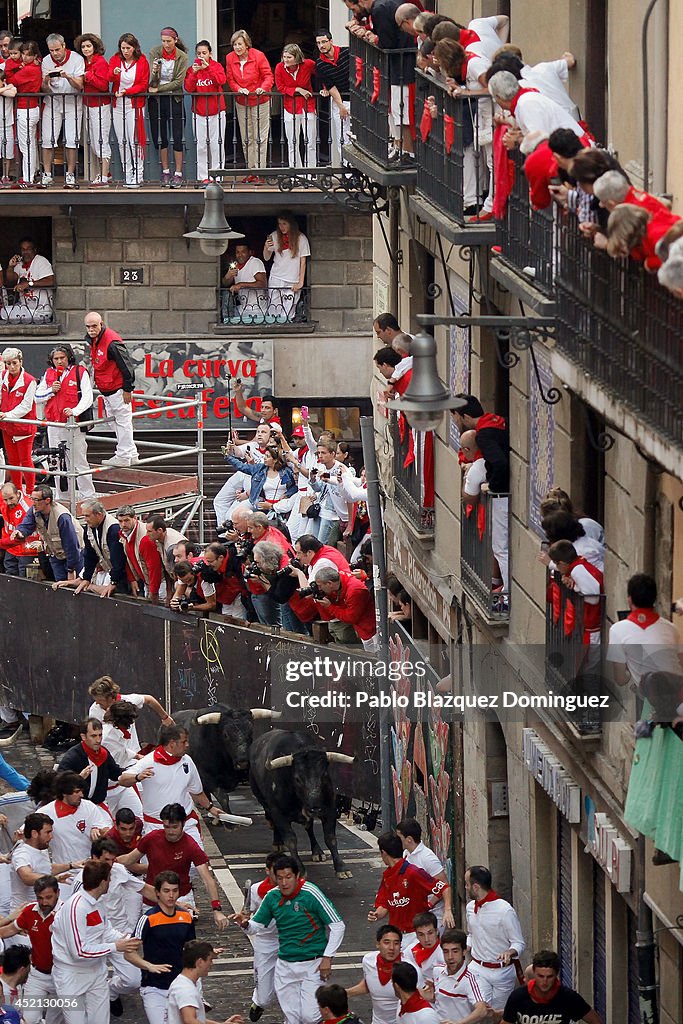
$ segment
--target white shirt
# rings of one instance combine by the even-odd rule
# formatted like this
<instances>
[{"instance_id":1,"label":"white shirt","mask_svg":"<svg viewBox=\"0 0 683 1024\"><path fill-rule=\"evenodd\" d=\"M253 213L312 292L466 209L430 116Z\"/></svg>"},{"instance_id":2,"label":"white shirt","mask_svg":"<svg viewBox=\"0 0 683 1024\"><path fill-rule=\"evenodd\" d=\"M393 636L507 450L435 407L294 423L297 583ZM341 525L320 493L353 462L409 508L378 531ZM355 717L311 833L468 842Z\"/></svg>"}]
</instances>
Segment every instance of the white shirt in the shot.
<instances>
[{"instance_id":1,"label":"white shirt","mask_svg":"<svg viewBox=\"0 0 683 1024\"><path fill-rule=\"evenodd\" d=\"M61 64L56 64L50 53L42 59L41 68L43 77L54 72L65 71L73 77L83 76L85 72L85 65L83 57L74 51L67 50L68 56L65 62ZM81 91L77 89L64 77L49 78L49 90L54 94L81 96Z\"/></svg>"},{"instance_id":2,"label":"white shirt","mask_svg":"<svg viewBox=\"0 0 683 1024\"><path fill-rule=\"evenodd\" d=\"M412 369L413 363L413 355L408 355L403 357L394 369L392 375L392 380L397 381L403 377L408 371Z\"/></svg>"},{"instance_id":3,"label":"white shirt","mask_svg":"<svg viewBox=\"0 0 683 1024\"><path fill-rule=\"evenodd\" d=\"M561 106L541 93L530 92L523 95L519 98L514 112L514 116L518 126L524 135L532 131L539 131L548 136L555 130L559 128L567 128L572 130L577 136L581 137L585 134L584 130L572 116Z\"/></svg>"},{"instance_id":4,"label":"white shirt","mask_svg":"<svg viewBox=\"0 0 683 1024\"><path fill-rule=\"evenodd\" d=\"M300 260L311 255L310 245L307 237L301 232L298 243L298 255L293 257L289 248L278 252L277 248L273 251L273 257L270 283L275 287L280 286L280 281L284 285L293 285L298 283L301 269ZM277 247L277 232L273 232L270 236Z\"/></svg>"},{"instance_id":5,"label":"white shirt","mask_svg":"<svg viewBox=\"0 0 683 1024\"><path fill-rule=\"evenodd\" d=\"M109 923L101 900L97 900L88 892L81 890L68 898L58 910L52 928L52 946L55 965L67 968L91 971L99 966L106 969L104 958L115 950L116 941L122 937Z\"/></svg>"},{"instance_id":6,"label":"white shirt","mask_svg":"<svg viewBox=\"0 0 683 1024\"><path fill-rule=\"evenodd\" d=\"M476 1003L485 1001L482 996L475 976L470 972L465 964L460 970L453 975L449 975L446 967L435 969L433 978L435 993L435 1008L440 1021L448 1020L458 1022L474 1011Z\"/></svg>"},{"instance_id":7,"label":"white shirt","mask_svg":"<svg viewBox=\"0 0 683 1024\"><path fill-rule=\"evenodd\" d=\"M485 962L499 962L499 953L509 948L515 948L519 956L526 946L521 930L521 926L517 915L511 904L502 898L481 905L475 915L475 901L471 900L467 905L466 912L468 935L468 942L473 958Z\"/></svg>"},{"instance_id":8,"label":"white shirt","mask_svg":"<svg viewBox=\"0 0 683 1024\"><path fill-rule=\"evenodd\" d=\"M112 818L96 804L84 798L73 813L59 816L56 809L57 801L52 802L40 808L40 812L49 816L53 822L53 836L50 847L53 862L60 864L89 859L92 841L90 832L96 828L111 828Z\"/></svg>"},{"instance_id":9,"label":"white shirt","mask_svg":"<svg viewBox=\"0 0 683 1024\"><path fill-rule=\"evenodd\" d=\"M596 542L604 549L604 529L596 520L586 517L581 517L579 522L583 527L586 537Z\"/></svg>"},{"instance_id":10,"label":"white shirt","mask_svg":"<svg viewBox=\"0 0 683 1024\"><path fill-rule=\"evenodd\" d=\"M412 852L404 851L404 858L410 863L422 869L433 878L444 872L444 868L441 862L435 853L421 841ZM432 908L431 912L436 916L439 929L441 928L444 906L442 899Z\"/></svg>"},{"instance_id":11,"label":"white shirt","mask_svg":"<svg viewBox=\"0 0 683 1024\"><path fill-rule=\"evenodd\" d=\"M320 518L324 520L331 520L338 519L346 523L349 517L348 503L338 482L332 476L343 473L343 466L335 460L332 468L328 470L322 463L317 463L316 467L318 471L315 483L321 485L319 488L313 487L321 504ZM323 473L330 473L331 479L327 480L320 479Z\"/></svg>"},{"instance_id":12,"label":"white shirt","mask_svg":"<svg viewBox=\"0 0 683 1024\"><path fill-rule=\"evenodd\" d=\"M175 58L166 58L162 56L161 58L160 71L160 83L166 84L172 82L174 73L175 63Z\"/></svg>"},{"instance_id":13,"label":"white shirt","mask_svg":"<svg viewBox=\"0 0 683 1024\"><path fill-rule=\"evenodd\" d=\"M54 271L50 262L42 255L36 254L27 269L20 263L13 268L18 280L30 280L34 282L54 275ZM46 289L40 288L20 293L20 303L28 305L30 300L40 305L51 306L51 292Z\"/></svg>"},{"instance_id":14,"label":"white shirt","mask_svg":"<svg viewBox=\"0 0 683 1024\"><path fill-rule=\"evenodd\" d=\"M202 782L194 762L188 755L183 755L179 762L171 765L165 765L154 760L154 751L139 760L136 765L138 775L150 766L154 771L154 776L143 779L139 784L142 791L142 800L145 822L152 818L152 823L160 823L160 812L167 803L181 803L188 815L194 811L193 795L200 794L203 790Z\"/></svg>"},{"instance_id":15,"label":"white shirt","mask_svg":"<svg viewBox=\"0 0 683 1024\"><path fill-rule=\"evenodd\" d=\"M642 676L647 672L660 671L682 674L683 668L680 661L681 641L676 627L669 621L659 617L655 622L643 629L638 624L627 619L615 623L610 627L608 639L607 661L626 665L635 685L639 683Z\"/></svg>"},{"instance_id":16,"label":"white shirt","mask_svg":"<svg viewBox=\"0 0 683 1024\"><path fill-rule=\"evenodd\" d=\"M565 84L568 80L568 64L566 59L559 59L554 61L542 62L533 66L525 65L522 69L522 79L528 87L535 88L566 110L572 117L576 118L578 112L575 104L567 92Z\"/></svg>"},{"instance_id":17,"label":"white shirt","mask_svg":"<svg viewBox=\"0 0 683 1024\"><path fill-rule=\"evenodd\" d=\"M0 977L0 988L3 1007L5 1005L14 1006L19 999L23 996L24 985L19 985L15 988L10 987L7 983L4 978Z\"/></svg>"},{"instance_id":18,"label":"white shirt","mask_svg":"<svg viewBox=\"0 0 683 1024\"><path fill-rule=\"evenodd\" d=\"M126 739L118 727L110 723L103 723L103 738L102 745L110 754L119 767L126 768L133 763L137 750L133 740L132 728L130 739ZM110 782L109 789L115 788L118 784Z\"/></svg>"},{"instance_id":19,"label":"white shirt","mask_svg":"<svg viewBox=\"0 0 683 1024\"><path fill-rule=\"evenodd\" d=\"M433 981L434 973L437 968L445 968L445 964L441 947L438 942L430 956L418 964L415 954L420 953L421 945L418 941L403 952L403 959L422 972L425 981Z\"/></svg>"},{"instance_id":20,"label":"white shirt","mask_svg":"<svg viewBox=\"0 0 683 1024\"><path fill-rule=\"evenodd\" d=\"M379 954L376 950L368 953L363 957L362 966L363 976L370 995L372 1006L372 1015L371 1024L396 1024L400 1003L394 992L391 980L384 985L380 983L377 967L377 959Z\"/></svg>"},{"instance_id":21,"label":"white shirt","mask_svg":"<svg viewBox=\"0 0 683 1024\"><path fill-rule=\"evenodd\" d=\"M265 313L267 293L265 288L260 289L247 289L241 290L234 296L242 312L252 311ZM266 269L262 260L251 255L244 265L238 269L234 280L236 284L255 282L257 274L266 274Z\"/></svg>"},{"instance_id":22,"label":"white shirt","mask_svg":"<svg viewBox=\"0 0 683 1024\"><path fill-rule=\"evenodd\" d=\"M279 939L277 925L274 918L264 929L252 935L248 936L255 950L262 955L270 953L276 955L279 948ZM258 892L259 887L262 883L262 880L251 884L250 888L249 901L249 909L252 915L257 911L262 902L262 898Z\"/></svg>"},{"instance_id":23,"label":"white shirt","mask_svg":"<svg viewBox=\"0 0 683 1024\"><path fill-rule=\"evenodd\" d=\"M130 693L121 695L120 699L128 702L132 704L140 711L144 709L144 694ZM136 730L135 722L130 727L131 738L128 742L130 748L136 753L140 750L140 745ZM89 712L89 716L104 722L105 711L97 703L93 702L90 707Z\"/></svg>"},{"instance_id":24,"label":"white shirt","mask_svg":"<svg viewBox=\"0 0 683 1024\"><path fill-rule=\"evenodd\" d=\"M131 874L122 864L114 862L112 866L108 891L98 899L98 906L103 908L112 927L122 934L132 933L142 913L142 890L145 883L144 878ZM83 868L73 877L73 891L74 895L83 888Z\"/></svg>"},{"instance_id":25,"label":"white shirt","mask_svg":"<svg viewBox=\"0 0 683 1024\"><path fill-rule=\"evenodd\" d=\"M572 542L578 556L584 558L602 572L604 572L604 544L598 542L586 535L582 537L577 538ZM556 569L555 563L551 561L549 567L552 572Z\"/></svg>"},{"instance_id":26,"label":"white shirt","mask_svg":"<svg viewBox=\"0 0 683 1024\"><path fill-rule=\"evenodd\" d=\"M466 49L470 52L489 57L490 65L494 53L504 44L504 40L497 32L498 20L497 16L482 18L476 18L469 22L467 28L479 35L479 41L468 44Z\"/></svg>"},{"instance_id":27,"label":"white shirt","mask_svg":"<svg viewBox=\"0 0 683 1024\"><path fill-rule=\"evenodd\" d=\"M114 87L117 92L123 92L133 86L136 78L137 60L130 65L126 64L122 59L120 66L120 75L114 77ZM116 81L118 78L118 84ZM123 109L129 109L128 107Z\"/></svg>"},{"instance_id":28,"label":"white shirt","mask_svg":"<svg viewBox=\"0 0 683 1024\"><path fill-rule=\"evenodd\" d=\"M399 1024L439 1024L439 1019L434 1009L430 1007L424 1007L418 1010L400 1013L398 1018Z\"/></svg>"},{"instance_id":29,"label":"white shirt","mask_svg":"<svg viewBox=\"0 0 683 1024\"><path fill-rule=\"evenodd\" d=\"M473 497L478 496L481 492L481 488L486 479L486 472L485 459L479 458L470 464L465 477L464 484L464 493Z\"/></svg>"},{"instance_id":30,"label":"white shirt","mask_svg":"<svg viewBox=\"0 0 683 1024\"><path fill-rule=\"evenodd\" d=\"M168 990L167 1017L167 1024L184 1024L181 1011L183 1007L195 1007L197 1020L201 1022L206 1021L202 991L200 982L196 984L189 978L180 973L172 983Z\"/></svg>"},{"instance_id":31,"label":"white shirt","mask_svg":"<svg viewBox=\"0 0 683 1024\"><path fill-rule=\"evenodd\" d=\"M11 856L11 870L10 875L11 895L10 912L35 899L35 893L32 885L26 885L21 879L17 872L20 867L28 867L39 875L52 875L52 865L48 850L38 850L23 841L16 845ZM68 863L71 858L67 858L63 863Z\"/></svg>"}]
</instances>

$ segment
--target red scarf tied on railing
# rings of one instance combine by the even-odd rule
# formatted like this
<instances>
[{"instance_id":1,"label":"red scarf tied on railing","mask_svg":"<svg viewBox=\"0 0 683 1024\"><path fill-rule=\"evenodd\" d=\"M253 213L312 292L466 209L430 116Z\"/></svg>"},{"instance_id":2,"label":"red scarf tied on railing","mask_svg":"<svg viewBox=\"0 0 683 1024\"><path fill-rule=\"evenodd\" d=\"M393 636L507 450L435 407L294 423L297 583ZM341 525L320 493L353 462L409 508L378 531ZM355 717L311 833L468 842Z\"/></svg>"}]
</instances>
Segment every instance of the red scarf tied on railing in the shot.
<instances>
[{"instance_id":1,"label":"red scarf tied on railing","mask_svg":"<svg viewBox=\"0 0 683 1024\"><path fill-rule=\"evenodd\" d=\"M381 76L380 69L374 66L373 65L372 72L373 90L369 101L374 105L377 101L379 99L381 86Z\"/></svg>"},{"instance_id":2,"label":"red scarf tied on railing","mask_svg":"<svg viewBox=\"0 0 683 1024\"><path fill-rule=\"evenodd\" d=\"M432 115L429 100L425 100L420 125L420 133L423 143L426 143L432 128Z\"/></svg>"},{"instance_id":3,"label":"red scarf tied on railing","mask_svg":"<svg viewBox=\"0 0 683 1024\"><path fill-rule=\"evenodd\" d=\"M444 142L446 153L450 155L455 139L455 119L450 115L444 114Z\"/></svg>"},{"instance_id":4,"label":"red scarf tied on railing","mask_svg":"<svg viewBox=\"0 0 683 1024\"><path fill-rule=\"evenodd\" d=\"M357 55L355 58L355 85L358 89L362 85L363 75L363 59Z\"/></svg>"}]
</instances>

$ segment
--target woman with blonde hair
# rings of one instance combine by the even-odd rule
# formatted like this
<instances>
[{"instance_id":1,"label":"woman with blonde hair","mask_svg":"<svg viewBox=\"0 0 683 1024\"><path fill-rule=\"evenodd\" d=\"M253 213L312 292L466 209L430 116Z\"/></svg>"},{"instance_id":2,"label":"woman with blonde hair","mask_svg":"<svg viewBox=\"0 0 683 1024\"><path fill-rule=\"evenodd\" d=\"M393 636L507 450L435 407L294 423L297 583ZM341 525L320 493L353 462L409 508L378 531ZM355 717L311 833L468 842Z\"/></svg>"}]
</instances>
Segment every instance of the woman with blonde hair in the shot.
<instances>
[{"instance_id":1,"label":"woman with blonde hair","mask_svg":"<svg viewBox=\"0 0 683 1024\"><path fill-rule=\"evenodd\" d=\"M294 215L287 210L278 214L277 229L266 237L263 253L264 262L273 261L269 279L269 294L267 322L284 322L294 320L300 293L304 285L306 270L306 261L311 253L308 238L300 230Z\"/></svg>"},{"instance_id":2,"label":"woman with blonde hair","mask_svg":"<svg viewBox=\"0 0 683 1024\"><path fill-rule=\"evenodd\" d=\"M273 72L264 53L252 46L251 38L245 30L237 30L231 37L232 52L226 54L226 71L228 87L236 96L235 106L247 168L265 168L267 164L267 150L270 128L270 96L274 83ZM250 176L244 180L258 181L258 176Z\"/></svg>"},{"instance_id":3,"label":"woman with blonde hair","mask_svg":"<svg viewBox=\"0 0 683 1024\"><path fill-rule=\"evenodd\" d=\"M275 71L275 85L284 98L284 124L288 145L289 167L302 167L299 149L299 137L303 135L305 155L303 167L315 167L317 163L316 148L317 125L316 102L313 84L313 76L315 72L315 61L305 58L301 48L296 44L288 44L283 47L281 62L277 64Z\"/></svg>"},{"instance_id":4,"label":"woman with blonde hair","mask_svg":"<svg viewBox=\"0 0 683 1024\"><path fill-rule=\"evenodd\" d=\"M657 271L663 263L656 254L656 245L680 218L666 209L653 215L645 209L628 204L620 204L610 214L607 227L607 242L606 247L608 254L614 258L622 258L627 256L636 261L644 263L645 269L651 272Z\"/></svg>"}]
</instances>

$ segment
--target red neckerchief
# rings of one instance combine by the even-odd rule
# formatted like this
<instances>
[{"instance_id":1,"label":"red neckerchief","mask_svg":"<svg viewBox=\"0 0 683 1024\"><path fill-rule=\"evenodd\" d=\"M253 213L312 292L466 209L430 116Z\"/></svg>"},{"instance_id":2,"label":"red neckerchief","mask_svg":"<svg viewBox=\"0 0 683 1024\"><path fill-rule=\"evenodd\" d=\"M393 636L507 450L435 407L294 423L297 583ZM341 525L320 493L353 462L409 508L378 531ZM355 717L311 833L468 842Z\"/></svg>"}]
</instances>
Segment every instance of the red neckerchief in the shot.
<instances>
[{"instance_id":1,"label":"red neckerchief","mask_svg":"<svg viewBox=\"0 0 683 1024\"><path fill-rule=\"evenodd\" d=\"M536 992L536 981L534 980L529 981L527 985L529 995L534 1002L543 1004L548 1003L557 995L561 985L559 978L558 977L548 993Z\"/></svg>"},{"instance_id":2,"label":"red neckerchief","mask_svg":"<svg viewBox=\"0 0 683 1024\"><path fill-rule=\"evenodd\" d=\"M661 617L651 608L639 608L631 611L626 620L634 623L642 629L646 629L657 621Z\"/></svg>"},{"instance_id":3,"label":"red neckerchief","mask_svg":"<svg viewBox=\"0 0 683 1024\"><path fill-rule=\"evenodd\" d=\"M303 445L298 451L298 455L300 459L304 457L308 452L309 450L307 445Z\"/></svg>"},{"instance_id":4,"label":"red neckerchief","mask_svg":"<svg viewBox=\"0 0 683 1024\"><path fill-rule=\"evenodd\" d=\"M281 906L287 901L297 897L306 881L303 878L298 880L296 887L292 894L288 896L282 894L278 905Z\"/></svg>"},{"instance_id":5,"label":"red neckerchief","mask_svg":"<svg viewBox=\"0 0 683 1024\"><path fill-rule=\"evenodd\" d=\"M475 900L474 905L474 913L477 914L479 910L484 904L498 900L500 898L494 890L490 890L485 897L480 900Z\"/></svg>"},{"instance_id":6,"label":"red neckerchief","mask_svg":"<svg viewBox=\"0 0 683 1024\"><path fill-rule=\"evenodd\" d=\"M320 57L322 61L332 65L336 65L339 57L340 51L340 47L335 45L333 49L334 50L332 59L328 58L324 54L320 53Z\"/></svg>"},{"instance_id":7,"label":"red neckerchief","mask_svg":"<svg viewBox=\"0 0 683 1024\"><path fill-rule=\"evenodd\" d=\"M64 59L60 62L56 61L53 56L52 58L53 64L57 67L63 66L69 59L71 54L70 50L66 49Z\"/></svg>"},{"instance_id":8,"label":"red neckerchief","mask_svg":"<svg viewBox=\"0 0 683 1024\"><path fill-rule=\"evenodd\" d=\"M55 802L55 811L59 819L75 813L79 809L67 804L58 798Z\"/></svg>"},{"instance_id":9,"label":"red neckerchief","mask_svg":"<svg viewBox=\"0 0 683 1024\"><path fill-rule=\"evenodd\" d=\"M282 244L281 251L288 250L290 249L289 242L289 238L288 234L282 233Z\"/></svg>"},{"instance_id":10,"label":"red neckerchief","mask_svg":"<svg viewBox=\"0 0 683 1024\"><path fill-rule=\"evenodd\" d=\"M154 749L153 757L154 761L166 765L173 765L178 763L181 759L181 757L177 757L169 754L161 745Z\"/></svg>"},{"instance_id":11,"label":"red neckerchief","mask_svg":"<svg viewBox=\"0 0 683 1024\"><path fill-rule=\"evenodd\" d=\"M257 894L262 900L268 892L275 887L275 884L269 876L266 876L257 887Z\"/></svg>"},{"instance_id":12,"label":"red neckerchief","mask_svg":"<svg viewBox=\"0 0 683 1024\"><path fill-rule=\"evenodd\" d=\"M409 998L401 1007L399 1012L399 1016L409 1013L415 1012L425 1008L432 1009L432 1005L423 998L417 990Z\"/></svg>"},{"instance_id":13,"label":"red neckerchief","mask_svg":"<svg viewBox=\"0 0 683 1024\"><path fill-rule=\"evenodd\" d=\"M170 53L162 50L161 60L171 60L175 61L177 58L177 49L174 45L174 49Z\"/></svg>"},{"instance_id":14,"label":"red neckerchief","mask_svg":"<svg viewBox=\"0 0 683 1024\"><path fill-rule=\"evenodd\" d=\"M238 260L236 261L237 265L240 269L244 267L248 261L249 257L245 260L241 262Z\"/></svg>"},{"instance_id":15,"label":"red neckerchief","mask_svg":"<svg viewBox=\"0 0 683 1024\"><path fill-rule=\"evenodd\" d=\"M378 953L376 964L376 967L379 981L382 986L386 985L391 981L393 965L401 960L401 955L394 961L387 961Z\"/></svg>"},{"instance_id":16,"label":"red neckerchief","mask_svg":"<svg viewBox=\"0 0 683 1024\"><path fill-rule=\"evenodd\" d=\"M100 747L100 749L97 753L87 746L88 745L81 740L81 746L90 761L98 767L100 767L107 759L107 751L104 747Z\"/></svg>"},{"instance_id":17,"label":"red neckerchief","mask_svg":"<svg viewBox=\"0 0 683 1024\"><path fill-rule=\"evenodd\" d=\"M494 413L485 413L477 420L476 429L478 431L485 428L492 428L504 430L506 429L506 424L504 418Z\"/></svg>"},{"instance_id":18,"label":"red neckerchief","mask_svg":"<svg viewBox=\"0 0 683 1024\"><path fill-rule=\"evenodd\" d=\"M521 97L526 94L533 93L539 93L539 90L532 88L521 88L512 101L511 100L510 112L514 115L517 105Z\"/></svg>"},{"instance_id":19,"label":"red neckerchief","mask_svg":"<svg viewBox=\"0 0 683 1024\"><path fill-rule=\"evenodd\" d=\"M424 964L440 945L439 939L432 947L426 948L419 943L411 948L411 954L419 967L420 967Z\"/></svg>"},{"instance_id":20,"label":"red neckerchief","mask_svg":"<svg viewBox=\"0 0 683 1024\"><path fill-rule=\"evenodd\" d=\"M460 44L465 50L472 43L479 42L480 38L474 30L466 29L460 29Z\"/></svg>"},{"instance_id":21,"label":"red neckerchief","mask_svg":"<svg viewBox=\"0 0 683 1024\"><path fill-rule=\"evenodd\" d=\"M22 268L28 270L31 266L34 258L32 258L27 262L23 257L22 259Z\"/></svg>"},{"instance_id":22,"label":"red neckerchief","mask_svg":"<svg viewBox=\"0 0 683 1024\"><path fill-rule=\"evenodd\" d=\"M120 56L120 65L127 73L134 68L137 62L137 58L135 59L129 64L124 60L122 56Z\"/></svg>"},{"instance_id":23,"label":"red neckerchief","mask_svg":"<svg viewBox=\"0 0 683 1024\"><path fill-rule=\"evenodd\" d=\"M121 726L117 726L117 727L125 739L130 739L131 737L131 733L130 729L127 729Z\"/></svg>"}]
</instances>

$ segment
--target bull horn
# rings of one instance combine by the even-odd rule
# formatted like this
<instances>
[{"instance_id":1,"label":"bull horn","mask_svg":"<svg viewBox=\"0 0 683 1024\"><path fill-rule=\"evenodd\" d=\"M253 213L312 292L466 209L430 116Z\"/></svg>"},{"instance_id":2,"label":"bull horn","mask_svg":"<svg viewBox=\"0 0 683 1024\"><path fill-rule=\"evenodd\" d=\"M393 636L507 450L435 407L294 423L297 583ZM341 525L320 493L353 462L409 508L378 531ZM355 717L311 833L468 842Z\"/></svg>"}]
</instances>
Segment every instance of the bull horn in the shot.
<instances>
[{"instance_id":1,"label":"bull horn","mask_svg":"<svg viewBox=\"0 0 683 1024\"><path fill-rule=\"evenodd\" d=\"M24 725L20 725L14 733L10 736L6 738L0 740L0 747L7 747L13 744L18 738L21 734Z\"/></svg>"},{"instance_id":2,"label":"bull horn","mask_svg":"<svg viewBox=\"0 0 683 1024\"><path fill-rule=\"evenodd\" d=\"M328 762L334 762L348 764L353 763L356 757L337 752L327 752L326 754Z\"/></svg>"},{"instance_id":3,"label":"bull horn","mask_svg":"<svg viewBox=\"0 0 683 1024\"><path fill-rule=\"evenodd\" d=\"M292 766L293 762L293 754L277 757L266 762L266 768L269 770L273 770Z\"/></svg>"},{"instance_id":4,"label":"bull horn","mask_svg":"<svg viewBox=\"0 0 683 1024\"><path fill-rule=\"evenodd\" d=\"M249 710L254 720L258 720L279 718L282 716L282 712L275 711L265 708L253 708Z\"/></svg>"},{"instance_id":5,"label":"bull horn","mask_svg":"<svg viewBox=\"0 0 683 1024\"><path fill-rule=\"evenodd\" d=\"M221 716L221 712L211 712L199 716L197 720L197 724L201 725L212 724L219 724Z\"/></svg>"}]
</instances>

